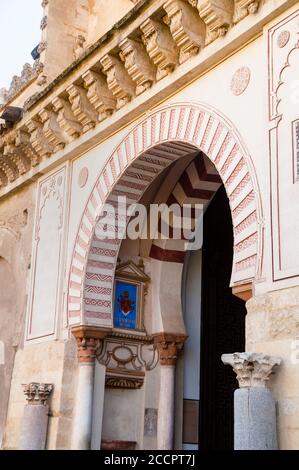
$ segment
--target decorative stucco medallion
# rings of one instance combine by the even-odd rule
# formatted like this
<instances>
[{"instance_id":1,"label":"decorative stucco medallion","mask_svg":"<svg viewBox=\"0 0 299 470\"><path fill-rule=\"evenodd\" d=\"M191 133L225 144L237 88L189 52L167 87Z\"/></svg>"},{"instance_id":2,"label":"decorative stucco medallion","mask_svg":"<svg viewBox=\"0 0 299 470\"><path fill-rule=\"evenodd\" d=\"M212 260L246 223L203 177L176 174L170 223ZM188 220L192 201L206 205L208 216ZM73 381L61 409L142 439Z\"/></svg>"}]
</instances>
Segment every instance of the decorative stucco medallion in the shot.
<instances>
[{"instance_id":1,"label":"decorative stucco medallion","mask_svg":"<svg viewBox=\"0 0 299 470\"><path fill-rule=\"evenodd\" d=\"M290 32L287 30L283 30L279 35L277 39L277 46L280 48L282 48L286 46L290 38Z\"/></svg>"},{"instance_id":2,"label":"decorative stucco medallion","mask_svg":"<svg viewBox=\"0 0 299 470\"><path fill-rule=\"evenodd\" d=\"M89 172L87 167L83 167L80 171L78 179L78 184L80 188L82 188L86 185L88 178Z\"/></svg>"},{"instance_id":3,"label":"decorative stucco medallion","mask_svg":"<svg viewBox=\"0 0 299 470\"><path fill-rule=\"evenodd\" d=\"M249 83L250 79L250 70L248 67L244 66L244 67L239 68L234 74L231 81L230 88L233 94L237 96L241 95L246 89Z\"/></svg>"}]
</instances>

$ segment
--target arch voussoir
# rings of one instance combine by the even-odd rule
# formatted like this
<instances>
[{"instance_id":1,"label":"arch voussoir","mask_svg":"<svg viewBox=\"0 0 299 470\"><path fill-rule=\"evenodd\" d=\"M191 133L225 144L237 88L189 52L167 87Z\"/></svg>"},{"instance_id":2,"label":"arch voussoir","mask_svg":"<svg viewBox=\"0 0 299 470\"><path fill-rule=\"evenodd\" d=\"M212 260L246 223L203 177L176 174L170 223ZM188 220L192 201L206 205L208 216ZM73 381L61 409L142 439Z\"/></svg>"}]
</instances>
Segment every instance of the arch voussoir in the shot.
<instances>
[{"instance_id":1,"label":"arch voussoir","mask_svg":"<svg viewBox=\"0 0 299 470\"><path fill-rule=\"evenodd\" d=\"M104 326L112 326L112 300L114 275L121 239L101 240L97 239L95 227L105 202L115 202L118 196L125 196L130 203L138 202L146 190L158 175L173 162L197 150L203 152L206 156L203 164L199 161L191 163L185 172L184 179L180 183L187 197L192 189L198 198L207 199L208 191L213 192L223 182L229 198L234 230L234 258L231 285L253 281L260 271L260 264L263 240L259 224L262 218L259 194L251 161L237 132L226 118L210 107L193 103L170 105L154 112L132 129L110 156L100 174L89 196L80 224L75 243L70 267L68 305L70 324L82 324ZM218 174L209 167L210 161L217 170ZM156 255L162 249L154 248Z\"/></svg>"}]
</instances>

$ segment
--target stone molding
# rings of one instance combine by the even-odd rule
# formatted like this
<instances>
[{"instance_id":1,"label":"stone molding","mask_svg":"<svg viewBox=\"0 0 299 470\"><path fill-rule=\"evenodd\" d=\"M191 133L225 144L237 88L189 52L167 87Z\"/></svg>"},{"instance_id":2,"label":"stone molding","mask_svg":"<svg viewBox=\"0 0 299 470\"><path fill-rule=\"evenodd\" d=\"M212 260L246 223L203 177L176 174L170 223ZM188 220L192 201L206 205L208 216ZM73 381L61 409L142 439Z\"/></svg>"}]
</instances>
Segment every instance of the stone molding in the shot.
<instances>
[{"instance_id":1,"label":"stone molding","mask_svg":"<svg viewBox=\"0 0 299 470\"><path fill-rule=\"evenodd\" d=\"M40 383L32 382L28 384L23 384L23 389L28 405L44 405L44 406L48 405L48 401L51 394L54 388L54 384Z\"/></svg>"},{"instance_id":2,"label":"stone molding","mask_svg":"<svg viewBox=\"0 0 299 470\"><path fill-rule=\"evenodd\" d=\"M183 63L189 60L210 42L225 34L228 29L233 27L237 10L242 12L241 17L255 11L259 2L247 0L166 0L157 3L156 7L152 7L133 21L130 15L122 21L126 29L117 43L116 37L105 36L84 53L47 87L40 93L33 94L24 104L25 113L23 119L12 129L9 123L2 126L2 133L9 134L9 138L14 146L18 131L28 134L27 143L18 149L17 166L11 158L6 156L2 141L0 145L0 189L19 179L23 183L24 177L36 164L36 156L28 157L32 148L42 147L48 150L41 152L40 158L42 162L97 125L131 101L145 92L158 81L169 75ZM33 68L27 63L21 77L15 77L9 95L14 96L23 84L28 84L28 77L35 77L42 72L43 63L37 61ZM8 97L6 90L1 90L0 94L5 101ZM40 44L41 49L47 46L44 42ZM51 119L42 119L51 113ZM46 76L40 75L39 80L44 80ZM46 24L46 15L41 23ZM36 114L33 108L33 104L37 109ZM76 72L71 74L76 66Z\"/></svg>"},{"instance_id":3,"label":"stone molding","mask_svg":"<svg viewBox=\"0 0 299 470\"><path fill-rule=\"evenodd\" d=\"M81 364L93 364L96 358L96 354L102 345L102 340L112 331L109 329L98 328L94 327L79 326L77 327L72 327L71 331L77 342L78 362Z\"/></svg>"},{"instance_id":4,"label":"stone molding","mask_svg":"<svg viewBox=\"0 0 299 470\"><path fill-rule=\"evenodd\" d=\"M168 333L160 332L162 333L157 333L153 335L154 343L156 347L159 352L160 365L165 366L175 366L179 355L188 336L183 334Z\"/></svg>"},{"instance_id":5,"label":"stone molding","mask_svg":"<svg viewBox=\"0 0 299 470\"><path fill-rule=\"evenodd\" d=\"M221 358L223 363L226 365L231 365L235 373L236 373L240 388L257 387L266 387L266 384L270 377L274 372L275 368L280 365L282 360L280 358L271 356L261 353L252 353L242 352L244 353L223 354Z\"/></svg>"}]
</instances>

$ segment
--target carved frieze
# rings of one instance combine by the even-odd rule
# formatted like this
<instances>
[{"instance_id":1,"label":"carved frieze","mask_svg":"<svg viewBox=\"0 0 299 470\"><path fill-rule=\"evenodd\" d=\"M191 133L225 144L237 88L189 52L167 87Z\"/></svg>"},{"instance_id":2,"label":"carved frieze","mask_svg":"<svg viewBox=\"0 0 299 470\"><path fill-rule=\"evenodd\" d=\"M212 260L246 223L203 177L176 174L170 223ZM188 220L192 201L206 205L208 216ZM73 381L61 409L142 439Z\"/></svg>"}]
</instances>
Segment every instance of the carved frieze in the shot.
<instances>
[{"instance_id":1,"label":"carved frieze","mask_svg":"<svg viewBox=\"0 0 299 470\"><path fill-rule=\"evenodd\" d=\"M159 80L163 78L173 71L178 62L178 49L167 26L156 20L148 19L141 24L140 28L143 34L142 39L146 47L147 53L157 68L156 79Z\"/></svg>"},{"instance_id":2,"label":"carved frieze","mask_svg":"<svg viewBox=\"0 0 299 470\"><path fill-rule=\"evenodd\" d=\"M111 91L107 85L106 79L103 75L91 70L85 72L82 77L84 81L85 86L87 90L87 98L97 111L99 114L98 118L100 122L113 113L116 108L116 100Z\"/></svg>"},{"instance_id":3,"label":"carved frieze","mask_svg":"<svg viewBox=\"0 0 299 470\"><path fill-rule=\"evenodd\" d=\"M107 81L108 87L111 91L117 100L117 109L121 108L129 102L131 101L135 94L135 86L133 81L127 72L124 66L120 60L116 57L110 54L106 54L100 61L103 67L103 70L107 77Z\"/></svg>"},{"instance_id":4,"label":"carved frieze","mask_svg":"<svg viewBox=\"0 0 299 470\"><path fill-rule=\"evenodd\" d=\"M129 38L125 38L120 44L121 51L120 56L124 62L126 70L136 85L136 95L139 95L147 89L151 87L155 79L156 70L154 66L150 60L142 43L138 41Z\"/></svg>"},{"instance_id":5,"label":"carved frieze","mask_svg":"<svg viewBox=\"0 0 299 470\"><path fill-rule=\"evenodd\" d=\"M205 43L206 28L203 20L199 17L198 12L183 0L170 0L165 3L163 7L167 14L167 21L169 25L172 36L176 43L180 51L179 62L182 63L189 59L191 56L196 55Z\"/></svg>"},{"instance_id":6,"label":"carved frieze","mask_svg":"<svg viewBox=\"0 0 299 470\"><path fill-rule=\"evenodd\" d=\"M129 389L133 390L138 389L142 387L144 382L144 373L129 373L131 374L126 373L126 375L119 374L112 370L106 370L105 384L106 388L112 388Z\"/></svg>"}]
</instances>

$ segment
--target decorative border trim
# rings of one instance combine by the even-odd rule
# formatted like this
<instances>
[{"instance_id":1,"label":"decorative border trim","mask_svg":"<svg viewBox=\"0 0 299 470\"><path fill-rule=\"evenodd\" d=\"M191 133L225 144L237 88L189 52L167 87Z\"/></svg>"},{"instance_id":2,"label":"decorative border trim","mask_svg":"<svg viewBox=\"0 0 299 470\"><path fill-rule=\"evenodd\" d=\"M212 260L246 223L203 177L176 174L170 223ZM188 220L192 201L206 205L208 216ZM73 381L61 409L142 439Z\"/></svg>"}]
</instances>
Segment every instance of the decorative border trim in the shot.
<instances>
[{"instance_id":1,"label":"decorative border trim","mask_svg":"<svg viewBox=\"0 0 299 470\"><path fill-rule=\"evenodd\" d=\"M165 107L155 111L134 127L125 137L108 159L97 180L87 202L79 227L71 260L68 295L68 310L70 324L85 324L107 326L112 326L112 300L114 275L121 240L97 240L94 234L94 228L104 203L110 202L119 194L126 195L129 201L137 201L160 173L174 161L199 149L204 152L215 166L225 186L230 201L234 230L234 257L231 285L243 283L260 277L263 248L262 212L260 195L252 163L239 135L230 121L214 109L203 104L189 103L181 103ZM240 248L240 243L252 233L257 233L256 242L249 247ZM135 177L139 187L138 191L125 185L127 177Z\"/></svg>"}]
</instances>

